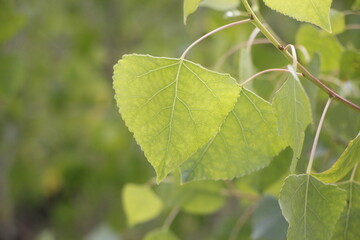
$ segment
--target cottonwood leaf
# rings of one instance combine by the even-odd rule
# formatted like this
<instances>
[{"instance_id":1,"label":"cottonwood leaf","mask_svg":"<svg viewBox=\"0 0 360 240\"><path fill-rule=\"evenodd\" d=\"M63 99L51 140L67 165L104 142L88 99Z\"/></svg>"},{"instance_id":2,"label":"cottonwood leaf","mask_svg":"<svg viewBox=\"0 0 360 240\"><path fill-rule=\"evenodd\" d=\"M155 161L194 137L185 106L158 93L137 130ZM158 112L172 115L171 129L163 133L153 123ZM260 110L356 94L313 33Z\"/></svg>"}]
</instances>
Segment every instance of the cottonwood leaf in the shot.
<instances>
[{"instance_id":1,"label":"cottonwood leaf","mask_svg":"<svg viewBox=\"0 0 360 240\"><path fill-rule=\"evenodd\" d=\"M279 201L282 212L289 225L287 236L287 240L328 240L331 238L335 225L338 220L340 215L346 204L346 192L342 190L335 185L326 184L307 174L300 175L290 175L285 181L281 191Z\"/></svg>"},{"instance_id":2,"label":"cottonwood leaf","mask_svg":"<svg viewBox=\"0 0 360 240\"><path fill-rule=\"evenodd\" d=\"M339 68L339 63L343 50L343 48L336 38L330 34L315 28L314 26L303 25L299 29L296 35L296 43L305 47L311 56L316 52L320 53L321 63L321 71L328 72L340 69Z\"/></svg>"},{"instance_id":3,"label":"cottonwood leaf","mask_svg":"<svg viewBox=\"0 0 360 240\"><path fill-rule=\"evenodd\" d=\"M272 196L264 196L259 202L254 213L252 220L252 238L256 240L258 239L267 240L286 240L286 235L288 224L282 214L278 201L278 199Z\"/></svg>"},{"instance_id":4,"label":"cottonwood leaf","mask_svg":"<svg viewBox=\"0 0 360 240\"><path fill-rule=\"evenodd\" d=\"M321 173L316 174L312 174L316 177L322 181L328 183L332 183L336 182L341 179L354 167L356 163L360 161L360 136L359 134L356 138L351 141L345 150L341 155L339 159L335 162L331 168Z\"/></svg>"},{"instance_id":5,"label":"cottonwood leaf","mask_svg":"<svg viewBox=\"0 0 360 240\"><path fill-rule=\"evenodd\" d=\"M199 5L200 1L201 0L184 0L183 5L183 9L184 13L183 14L183 18L184 24L186 24L187 18L189 15L196 11Z\"/></svg>"},{"instance_id":6,"label":"cottonwood leaf","mask_svg":"<svg viewBox=\"0 0 360 240\"><path fill-rule=\"evenodd\" d=\"M247 174L264 167L268 165L274 156L275 156L283 149L284 145L277 132L277 120L272 111L271 104L267 102L255 94L243 88L234 109L230 112L220 129L207 144L201 148L187 161L181 167L182 177L182 181L200 180L209 179L215 180L222 179L230 179Z\"/></svg>"},{"instance_id":7,"label":"cottonwood leaf","mask_svg":"<svg viewBox=\"0 0 360 240\"><path fill-rule=\"evenodd\" d=\"M339 220L336 225L332 240L353 240L360 239L360 184L352 181L338 186L347 191L348 198L347 199L347 206L343 211L341 215Z\"/></svg>"},{"instance_id":8,"label":"cottonwood leaf","mask_svg":"<svg viewBox=\"0 0 360 240\"><path fill-rule=\"evenodd\" d=\"M329 17L329 13L331 5L332 0L290 0L292 1L286 0L263 0L267 6L281 13L291 17L299 21L309 22L318 26L331 33L331 26Z\"/></svg>"},{"instance_id":9,"label":"cottonwood leaf","mask_svg":"<svg viewBox=\"0 0 360 240\"><path fill-rule=\"evenodd\" d=\"M330 18L332 29L332 34L338 34L344 31L345 29L345 14L342 12L332 9L330 11Z\"/></svg>"},{"instance_id":10,"label":"cottonwood leaf","mask_svg":"<svg viewBox=\"0 0 360 240\"><path fill-rule=\"evenodd\" d=\"M160 228L162 229L156 229L152 231L147 233L143 240L178 240L179 238L175 235L168 229Z\"/></svg>"},{"instance_id":11,"label":"cottonwood leaf","mask_svg":"<svg viewBox=\"0 0 360 240\"><path fill-rule=\"evenodd\" d=\"M356 80L360 82L360 52L358 51L347 50L342 54L340 62L340 78L342 78L342 80Z\"/></svg>"},{"instance_id":12,"label":"cottonwood leaf","mask_svg":"<svg viewBox=\"0 0 360 240\"><path fill-rule=\"evenodd\" d=\"M163 205L161 200L152 190L149 186L144 185L130 184L126 184L123 190L123 196L122 194L124 208L127 218L129 227L149 220L154 218L162 211Z\"/></svg>"},{"instance_id":13,"label":"cottonwood leaf","mask_svg":"<svg viewBox=\"0 0 360 240\"><path fill-rule=\"evenodd\" d=\"M200 4L201 7L208 7L217 10L221 11L225 11L232 10L238 7L240 2L239 0L203 0Z\"/></svg>"},{"instance_id":14,"label":"cottonwood leaf","mask_svg":"<svg viewBox=\"0 0 360 240\"><path fill-rule=\"evenodd\" d=\"M273 107L278 119L279 132L285 141L293 150L293 156L291 166L291 171L294 172L296 168L297 162L301 154L305 134L304 132L306 128L312 121L312 116L310 104L308 97L297 76L291 73L288 78L281 88L277 91L273 100Z\"/></svg>"},{"instance_id":15,"label":"cottonwood leaf","mask_svg":"<svg viewBox=\"0 0 360 240\"><path fill-rule=\"evenodd\" d=\"M183 59L163 58L146 55L125 55L114 68L114 88L116 93L115 97L121 114L130 131L134 133L134 137L143 150L145 155L154 168L157 174L157 180L161 181L170 172L186 160L202 146L210 140L217 131L227 115L233 108L240 90L234 79L227 74L222 74L208 70L198 65Z\"/></svg>"}]
</instances>

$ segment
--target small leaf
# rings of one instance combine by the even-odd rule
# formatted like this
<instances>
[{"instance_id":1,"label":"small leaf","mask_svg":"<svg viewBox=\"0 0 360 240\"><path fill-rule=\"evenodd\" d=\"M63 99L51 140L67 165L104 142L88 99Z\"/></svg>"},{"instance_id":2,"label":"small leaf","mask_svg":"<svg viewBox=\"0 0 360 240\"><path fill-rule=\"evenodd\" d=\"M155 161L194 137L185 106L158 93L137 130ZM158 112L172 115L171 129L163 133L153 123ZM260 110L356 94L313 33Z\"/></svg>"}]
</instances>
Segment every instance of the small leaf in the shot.
<instances>
[{"instance_id":1,"label":"small leaf","mask_svg":"<svg viewBox=\"0 0 360 240\"><path fill-rule=\"evenodd\" d=\"M124 208L128 221L128 225L131 226L150 220L156 217L162 210L163 205L161 199L152 191L150 187L145 185L127 184L123 190L123 202Z\"/></svg>"},{"instance_id":2,"label":"small leaf","mask_svg":"<svg viewBox=\"0 0 360 240\"><path fill-rule=\"evenodd\" d=\"M116 93L115 97L121 114L130 131L134 133L134 137L144 152L148 160L154 168L157 174L157 180L161 181L170 172L186 160L202 146L210 140L216 132L227 115L233 108L240 90L235 81L230 75L211 71L184 59L159 58L146 55L125 55L114 68L114 88Z\"/></svg>"},{"instance_id":3,"label":"small leaf","mask_svg":"<svg viewBox=\"0 0 360 240\"><path fill-rule=\"evenodd\" d=\"M296 168L298 158L300 157L305 136L304 132L306 128L312 121L312 116L310 103L305 91L296 75L290 74L288 78L281 88L277 91L273 100L273 108L277 115L278 119L279 132L287 144L292 148L294 152L291 165L291 171L294 172Z\"/></svg>"},{"instance_id":4,"label":"small leaf","mask_svg":"<svg viewBox=\"0 0 360 240\"><path fill-rule=\"evenodd\" d=\"M217 10L221 11L225 11L232 10L238 7L240 2L238 1L240 0L203 0L200 4L201 7L208 7Z\"/></svg>"},{"instance_id":5,"label":"small leaf","mask_svg":"<svg viewBox=\"0 0 360 240\"><path fill-rule=\"evenodd\" d=\"M320 27L329 32L331 32L331 26L329 18L329 13L331 5L332 0L290 0L292 1L286 0L263 0L267 6L281 13L289 16L299 21L303 21L307 22L312 23Z\"/></svg>"},{"instance_id":6,"label":"small leaf","mask_svg":"<svg viewBox=\"0 0 360 240\"><path fill-rule=\"evenodd\" d=\"M185 25L186 25L187 17L191 14L196 11L200 2L200 0L184 0L183 5L183 12L184 10L183 16L183 20Z\"/></svg>"},{"instance_id":7,"label":"small leaf","mask_svg":"<svg viewBox=\"0 0 360 240\"><path fill-rule=\"evenodd\" d=\"M265 196L259 202L253 216L252 221L252 238L256 240L258 239L267 240L286 240L286 235L288 224L282 214L277 198L270 196Z\"/></svg>"},{"instance_id":8,"label":"small leaf","mask_svg":"<svg viewBox=\"0 0 360 240\"><path fill-rule=\"evenodd\" d=\"M347 191L348 197L348 202L347 206L343 211L337 224L336 225L334 233L332 240L355 240L360 238L360 184L355 182L351 182L344 184L338 186Z\"/></svg>"},{"instance_id":9,"label":"small leaf","mask_svg":"<svg viewBox=\"0 0 360 240\"><path fill-rule=\"evenodd\" d=\"M331 185L323 183L309 175L303 174L301 175L290 175L285 181L280 194L280 205L283 214L289 225L287 236L287 240L327 240L331 238L335 225L338 220L340 215L346 204L346 192L342 190L335 185Z\"/></svg>"},{"instance_id":10,"label":"small leaf","mask_svg":"<svg viewBox=\"0 0 360 240\"><path fill-rule=\"evenodd\" d=\"M222 179L230 179L250 173L268 165L274 156L276 156L282 149L284 145L277 132L277 120L273 112L270 104L255 94L243 88L234 109L229 114L220 129L207 144L201 148L187 161L181 166L182 176L182 181L200 180L209 179L215 180Z\"/></svg>"},{"instance_id":11,"label":"small leaf","mask_svg":"<svg viewBox=\"0 0 360 240\"><path fill-rule=\"evenodd\" d=\"M343 178L354 166L360 159L360 135L359 135L349 143L349 144L338 160L335 162L331 168L321 173L316 174L312 174L322 181L328 183L334 183Z\"/></svg>"},{"instance_id":12,"label":"small leaf","mask_svg":"<svg viewBox=\"0 0 360 240\"><path fill-rule=\"evenodd\" d=\"M170 231L171 230L160 228L162 229L157 229L150 232L146 234L146 235L143 240L178 240L179 238Z\"/></svg>"},{"instance_id":13,"label":"small leaf","mask_svg":"<svg viewBox=\"0 0 360 240\"><path fill-rule=\"evenodd\" d=\"M332 35L323 31L317 29L311 26L303 25L299 29L296 35L296 43L301 45L306 48L310 55L312 55L316 52L320 53L321 63L321 71L328 72L339 69L339 63L341 55L343 51L343 48L336 38Z\"/></svg>"}]
</instances>

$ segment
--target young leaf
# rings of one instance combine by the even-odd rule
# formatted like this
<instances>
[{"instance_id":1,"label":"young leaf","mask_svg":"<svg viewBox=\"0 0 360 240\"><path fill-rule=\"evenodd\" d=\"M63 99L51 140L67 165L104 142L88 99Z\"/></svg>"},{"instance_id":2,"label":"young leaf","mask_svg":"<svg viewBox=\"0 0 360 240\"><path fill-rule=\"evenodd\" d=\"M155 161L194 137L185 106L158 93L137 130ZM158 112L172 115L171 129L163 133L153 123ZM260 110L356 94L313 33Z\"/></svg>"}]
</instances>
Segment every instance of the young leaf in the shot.
<instances>
[{"instance_id":1,"label":"young leaf","mask_svg":"<svg viewBox=\"0 0 360 240\"><path fill-rule=\"evenodd\" d=\"M186 24L187 18L189 15L196 11L200 2L200 0L184 0L183 5L183 9L184 13L183 14L183 18L184 24Z\"/></svg>"},{"instance_id":2,"label":"young leaf","mask_svg":"<svg viewBox=\"0 0 360 240\"><path fill-rule=\"evenodd\" d=\"M273 112L270 104L255 94L243 88L234 109L229 114L220 129L207 144L201 148L187 161L181 166L182 176L182 181L200 180L209 179L215 180L222 179L230 179L247 174L264 167L268 165L273 157L277 155L284 146L282 141L277 132L277 120Z\"/></svg>"},{"instance_id":3,"label":"young leaf","mask_svg":"<svg viewBox=\"0 0 360 240\"><path fill-rule=\"evenodd\" d=\"M340 157L333 165L331 168L321 173L315 174L312 175L316 177L322 181L328 183L332 183L336 182L344 177L354 166L360 159L359 160L360 152L360 136L359 134L356 138L351 141L345 150Z\"/></svg>"},{"instance_id":4,"label":"young leaf","mask_svg":"<svg viewBox=\"0 0 360 240\"><path fill-rule=\"evenodd\" d=\"M343 48L336 38L332 35L323 31L317 29L312 26L303 25L299 29L296 35L296 43L306 47L306 48L310 55L312 55L316 52L320 53L321 63L321 70L327 72L333 71L339 69L339 63L341 55L343 51Z\"/></svg>"},{"instance_id":5,"label":"young leaf","mask_svg":"<svg viewBox=\"0 0 360 240\"><path fill-rule=\"evenodd\" d=\"M273 108L277 115L278 119L279 132L285 141L294 151L291 166L291 171L294 172L296 168L298 158L300 157L304 140L304 132L306 128L312 121L312 114L309 100L297 76L291 73L288 78L281 88L277 91L273 100Z\"/></svg>"},{"instance_id":6,"label":"young leaf","mask_svg":"<svg viewBox=\"0 0 360 240\"><path fill-rule=\"evenodd\" d=\"M290 175L285 181L281 191L279 200L283 215L288 222L289 226L287 237L288 240L327 240L331 238L335 225L346 203L346 192L336 186L323 183L311 176L306 174L300 175Z\"/></svg>"},{"instance_id":7,"label":"young leaf","mask_svg":"<svg viewBox=\"0 0 360 240\"><path fill-rule=\"evenodd\" d=\"M157 229L147 233L144 239L145 240L178 240L179 238L172 233L169 229L165 229L161 228L162 229Z\"/></svg>"},{"instance_id":8,"label":"young leaf","mask_svg":"<svg viewBox=\"0 0 360 240\"><path fill-rule=\"evenodd\" d=\"M275 240L273 239L280 240L286 240L286 235L288 224L282 215L280 207L277 198L270 196L266 196L260 200L254 213L252 221L252 239Z\"/></svg>"},{"instance_id":9,"label":"young leaf","mask_svg":"<svg viewBox=\"0 0 360 240\"><path fill-rule=\"evenodd\" d=\"M336 225L332 240L352 240L359 239L360 235L360 227L359 229L360 223L360 184L352 181L351 182L344 184L338 186L342 188L347 191L348 195L348 202L347 206L342 213L338 222Z\"/></svg>"},{"instance_id":10,"label":"young leaf","mask_svg":"<svg viewBox=\"0 0 360 240\"><path fill-rule=\"evenodd\" d=\"M155 57L146 55L125 55L114 68L114 82L115 96L119 110L126 124L145 154L157 173L157 180L161 181L167 174L186 160L202 146L210 140L233 107L240 91L234 79L227 74L222 74L208 70L187 60Z\"/></svg>"},{"instance_id":11,"label":"young leaf","mask_svg":"<svg viewBox=\"0 0 360 240\"><path fill-rule=\"evenodd\" d=\"M161 212L163 205L161 199L152 191L150 187L145 185L127 184L123 190L123 202L124 208L128 221L128 225L131 226L150 220L155 217Z\"/></svg>"},{"instance_id":12,"label":"young leaf","mask_svg":"<svg viewBox=\"0 0 360 240\"><path fill-rule=\"evenodd\" d=\"M290 0L292 1L286 0L263 0L267 6L281 13L289 16L299 21L303 21L307 22L312 23L320 27L329 32L331 32L331 26L329 18L329 13L331 5L332 0Z\"/></svg>"}]
</instances>

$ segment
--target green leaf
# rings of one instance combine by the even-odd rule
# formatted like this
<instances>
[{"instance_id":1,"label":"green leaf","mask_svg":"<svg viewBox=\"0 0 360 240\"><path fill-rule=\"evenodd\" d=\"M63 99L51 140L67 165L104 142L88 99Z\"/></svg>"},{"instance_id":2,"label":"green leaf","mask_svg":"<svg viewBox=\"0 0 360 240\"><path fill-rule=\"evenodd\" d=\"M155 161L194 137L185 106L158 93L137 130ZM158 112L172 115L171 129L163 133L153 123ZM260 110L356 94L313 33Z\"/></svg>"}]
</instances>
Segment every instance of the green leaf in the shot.
<instances>
[{"instance_id":1,"label":"green leaf","mask_svg":"<svg viewBox=\"0 0 360 240\"><path fill-rule=\"evenodd\" d=\"M359 155L360 157L360 135L359 135L349 143L349 144L338 160L335 162L331 168L321 173L316 174L312 174L316 177L322 181L328 183L332 183L336 182L344 177L355 165L360 160Z\"/></svg>"},{"instance_id":2,"label":"green leaf","mask_svg":"<svg viewBox=\"0 0 360 240\"><path fill-rule=\"evenodd\" d=\"M162 58L145 55L125 55L114 68L114 88L116 93L115 97L121 114L125 122L144 152L148 160L154 168L157 174L157 180L161 181L170 172L186 160L202 146L209 141L217 131L226 116L233 108L240 90L234 79L227 74L222 74L208 70L198 65L183 59Z\"/></svg>"},{"instance_id":3,"label":"green leaf","mask_svg":"<svg viewBox=\"0 0 360 240\"><path fill-rule=\"evenodd\" d=\"M322 65L321 66L321 70L327 72L333 71L339 69L339 63L341 55L343 51L343 48L338 41L334 36L330 34L307 25L302 25L299 29L296 35L296 43L304 46L308 51L311 56L317 51L320 55Z\"/></svg>"},{"instance_id":4,"label":"green leaf","mask_svg":"<svg viewBox=\"0 0 360 240\"><path fill-rule=\"evenodd\" d=\"M277 198L270 196L265 196L259 202L253 216L252 221L252 238L256 240L258 239L267 240L286 240L286 235L288 224L282 214Z\"/></svg>"},{"instance_id":5,"label":"green leaf","mask_svg":"<svg viewBox=\"0 0 360 240\"><path fill-rule=\"evenodd\" d=\"M344 184L338 186L342 188L347 191L348 197L347 202L347 206L342 213L339 220L336 225L334 233L332 240L354 240L359 239L360 235L360 184L355 182L351 182Z\"/></svg>"},{"instance_id":6,"label":"green leaf","mask_svg":"<svg viewBox=\"0 0 360 240\"><path fill-rule=\"evenodd\" d=\"M263 0L267 6L281 13L289 16L299 21L303 21L311 23L316 25L320 27L329 32L331 32L331 26L329 18L329 13L331 5L332 0L290 0L292 1L286 0Z\"/></svg>"},{"instance_id":7,"label":"green leaf","mask_svg":"<svg viewBox=\"0 0 360 240\"><path fill-rule=\"evenodd\" d=\"M312 116L310 103L305 91L296 75L290 74L288 78L281 88L277 91L273 100L273 108L277 115L278 119L279 132L287 144L292 148L294 152L291 165L291 172L295 171L298 159L300 157L305 136L304 132L306 128L312 121Z\"/></svg>"},{"instance_id":8,"label":"green leaf","mask_svg":"<svg viewBox=\"0 0 360 240\"><path fill-rule=\"evenodd\" d=\"M217 10L222 11L226 11L234 9L238 7L240 2L239 0L203 0L200 4L201 7L208 7Z\"/></svg>"},{"instance_id":9,"label":"green leaf","mask_svg":"<svg viewBox=\"0 0 360 240\"><path fill-rule=\"evenodd\" d=\"M342 12L332 9L330 11L330 18L332 29L332 34L338 34L344 31L345 29L345 14Z\"/></svg>"},{"instance_id":10,"label":"green leaf","mask_svg":"<svg viewBox=\"0 0 360 240\"><path fill-rule=\"evenodd\" d=\"M277 120L273 112L270 104L255 94L243 88L234 109L229 114L218 132L214 135L212 139L187 161L181 166L182 176L182 181L210 179L214 180L223 179L230 179L250 173L268 165L274 156L276 156L282 149L284 145L277 132Z\"/></svg>"},{"instance_id":11,"label":"green leaf","mask_svg":"<svg viewBox=\"0 0 360 240\"><path fill-rule=\"evenodd\" d=\"M301 175L290 175L285 181L281 191L279 200L283 215L288 222L289 226L287 237L288 240L327 240L331 238L335 225L346 203L346 192L342 190L335 185L326 184L309 175L303 174Z\"/></svg>"},{"instance_id":12,"label":"green leaf","mask_svg":"<svg viewBox=\"0 0 360 240\"><path fill-rule=\"evenodd\" d=\"M123 193L123 202L124 208L128 221L128 225L131 226L150 220L154 218L162 211L163 205L161 200L152 190L149 186L145 185L128 184L124 186Z\"/></svg>"},{"instance_id":13,"label":"green leaf","mask_svg":"<svg viewBox=\"0 0 360 240\"><path fill-rule=\"evenodd\" d=\"M179 238L170 231L171 230L160 228L162 229L157 229L147 233L145 237L144 236L144 240L178 240Z\"/></svg>"},{"instance_id":14,"label":"green leaf","mask_svg":"<svg viewBox=\"0 0 360 240\"><path fill-rule=\"evenodd\" d=\"M186 24L187 18L189 15L196 11L199 5L200 1L201 0L184 0L183 5L183 9L184 13L183 14L183 18L184 24Z\"/></svg>"}]
</instances>

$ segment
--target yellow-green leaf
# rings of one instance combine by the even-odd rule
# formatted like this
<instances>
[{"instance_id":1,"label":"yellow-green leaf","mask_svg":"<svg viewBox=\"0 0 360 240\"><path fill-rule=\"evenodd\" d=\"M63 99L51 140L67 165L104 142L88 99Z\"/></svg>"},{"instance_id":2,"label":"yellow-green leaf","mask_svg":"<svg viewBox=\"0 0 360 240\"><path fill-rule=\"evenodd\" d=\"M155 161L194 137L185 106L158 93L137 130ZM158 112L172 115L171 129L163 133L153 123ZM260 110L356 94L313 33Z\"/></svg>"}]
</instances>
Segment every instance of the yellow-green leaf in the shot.
<instances>
[{"instance_id":1,"label":"yellow-green leaf","mask_svg":"<svg viewBox=\"0 0 360 240\"><path fill-rule=\"evenodd\" d=\"M289 225L287 236L287 240L329 240L333 233L335 225L339 218L341 213L345 206L346 202L346 192L342 190L335 185L326 184L307 174L303 174L301 175L291 175L287 177L282 188L279 201L282 212Z\"/></svg>"},{"instance_id":2,"label":"yellow-green leaf","mask_svg":"<svg viewBox=\"0 0 360 240\"><path fill-rule=\"evenodd\" d=\"M331 26L329 17L329 13L331 5L332 0L272 0L263 0L267 6L281 13L291 17L299 21L309 22L318 26L331 33Z\"/></svg>"},{"instance_id":3,"label":"yellow-green leaf","mask_svg":"<svg viewBox=\"0 0 360 240\"><path fill-rule=\"evenodd\" d=\"M196 11L200 2L200 0L184 0L183 5L183 9L184 13L183 14L183 18L184 24L186 24L187 18L189 15Z\"/></svg>"},{"instance_id":4,"label":"yellow-green leaf","mask_svg":"<svg viewBox=\"0 0 360 240\"><path fill-rule=\"evenodd\" d=\"M322 181L328 183L332 183L336 182L341 179L353 168L356 163L360 161L360 135L359 135L349 143L349 144L338 160L335 162L331 168L321 173L316 174L312 174L316 177Z\"/></svg>"},{"instance_id":5,"label":"yellow-green leaf","mask_svg":"<svg viewBox=\"0 0 360 240\"><path fill-rule=\"evenodd\" d=\"M239 0L203 0L200 4L201 7L208 7L217 10L221 11L225 11L232 10L238 7L240 2Z\"/></svg>"},{"instance_id":6,"label":"yellow-green leaf","mask_svg":"<svg viewBox=\"0 0 360 240\"><path fill-rule=\"evenodd\" d=\"M162 229L156 229L152 231L147 233L144 239L145 240L178 240L178 237L175 235L168 229L160 228Z\"/></svg>"},{"instance_id":7,"label":"yellow-green leaf","mask_svg":"<svg viewBox=\"0 0 360 240\"><path fill-rule=\"evenodd\" d=\"M163 204L160 198L152 191L150 187L145 185L128 184L124 186L122 198L123 196L123 204L125 212L127 217L128 225L131 226L150 220L156 217L162 210Z\"/></svg>"},{"instance_id":8,"label":"yellow-green leaf","mask_svg":"<svg viewBox=\"0 0 360 240\"><path fill-rule=\"evenodd\" d=\"M283 149L284 145L277 132L277 120L273 112L270 104L255 94L243 88L234 109L229 114L218 132L214 135L212 139L187 161L181 166L182 176L182 181L211 179L215 180L222 179L224 180L248 174L268 165L274 156L275 156Z\"/></svg>"},{"instance_id":9,"label":"yellow-green leaf","mask_svg":"<svg viewBox=\"0 0 360 240\"><path fill-rule=\"evenodd\" d=\"M276 93L273 102L274 111L276 112L278 120L279 132L287 144L292 148L294 152L291 165L291 171L294 172L296 168L298 158L300 157L305 136L304 132L306 128L312 121L312 116L310 104L308 97L297 76L291 73L288 78L281 88Z\"/></svg>"},{"instance_id":10,"label":"yellow-green leaf","mask_svg":"<svg viewBox=\"0 0 360 240\"><path fill-rule=\"evenodd\" d=\"M167 174L180 165L211 139L218 130L227 115L233 108L240 90L234 79L229 74L222 74L208 70L198 65L183 59L163 58L146 55L125 55L114 68L114 82L115 96L119 110L126 124L145 154L157 173L157 180L161 181Z\"/></svg>"}]
</instances>

